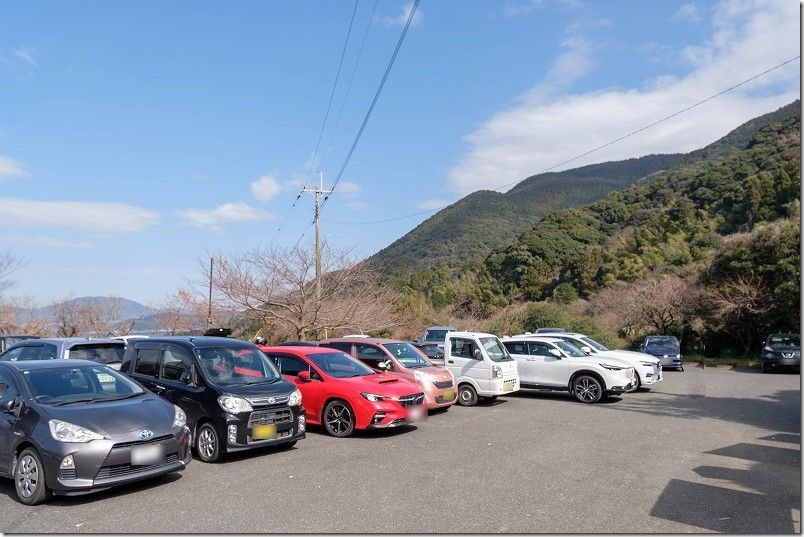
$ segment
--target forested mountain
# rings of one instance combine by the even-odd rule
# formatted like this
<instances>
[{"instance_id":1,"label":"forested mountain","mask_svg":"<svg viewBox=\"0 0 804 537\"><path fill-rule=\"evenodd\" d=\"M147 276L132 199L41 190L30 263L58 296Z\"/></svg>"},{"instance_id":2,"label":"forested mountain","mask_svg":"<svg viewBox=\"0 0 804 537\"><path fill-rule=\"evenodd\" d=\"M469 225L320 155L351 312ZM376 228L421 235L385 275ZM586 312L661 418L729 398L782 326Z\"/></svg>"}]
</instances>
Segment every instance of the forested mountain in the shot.
<instances>
[{"instance_id":1,"label":"forested mountain","mask_svg":"<svg viewBox=\"0 0 804 537\"><path fill-rule=\"evenodd\" d=\"M719 157L746 147L759 129L790 116L798 111L801 104L797 101L776 111L748 121L713 144L687 154L652 155L621 161L600 163L563 171L534 175L520 182L508 192L480 191L471 194L435 214L410 232L367 260L388 275L402 275L413 270L445 264L452 269L458 269L463 262L483 259L496 248L512 242L542 217L558 209L582 207L633 184L650 181L659 172L695 162Z\"/></svg>"}]
</instances>

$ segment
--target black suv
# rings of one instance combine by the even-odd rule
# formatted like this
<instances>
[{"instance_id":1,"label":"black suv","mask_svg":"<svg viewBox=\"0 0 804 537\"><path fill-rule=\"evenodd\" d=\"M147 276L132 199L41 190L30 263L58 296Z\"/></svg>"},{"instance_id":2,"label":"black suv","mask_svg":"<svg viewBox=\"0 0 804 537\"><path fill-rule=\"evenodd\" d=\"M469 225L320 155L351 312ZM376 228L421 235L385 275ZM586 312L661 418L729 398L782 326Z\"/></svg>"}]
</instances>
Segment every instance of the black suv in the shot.
<instances>
[{"instance_id":1,"label":"black suv","mask_svg":"<svg viewBox=\"0 0 804 537\"><path fill-rule=\"evenodd\" d=\"M230 338L201 336L175 336L130 340L120 370L151 390L184 409L198 456L203 462L213 462L223 454L264 446L282 445L288 448L305 437L305 412L301 403L301 394L294 384L284 380L276 368L254 344Z\"/></svg>"},{"instance_id":2,"label":"black suv","mask_svg":"<svg viewBox=\"0 0 804 537\"><path fill-rule=\"evenodd\" d=\"M768 336L763 347L761 358L761 368L762 372L774 369L779 369L787 367L800 370L800 334L778 333Z\"/></svg>"}]
</instances>

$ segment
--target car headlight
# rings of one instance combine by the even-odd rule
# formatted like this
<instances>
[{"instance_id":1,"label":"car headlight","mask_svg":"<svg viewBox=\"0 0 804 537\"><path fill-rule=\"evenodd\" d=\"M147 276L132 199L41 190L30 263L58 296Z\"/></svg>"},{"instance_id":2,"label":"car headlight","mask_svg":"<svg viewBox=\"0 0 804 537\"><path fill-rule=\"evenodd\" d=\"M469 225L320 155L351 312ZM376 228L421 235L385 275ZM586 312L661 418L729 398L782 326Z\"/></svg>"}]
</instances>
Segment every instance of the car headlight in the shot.
<instances>
[{"instance_id":1,"label":"car headlight","mask_svg":"<svg viewBox=\"0 0 804 537\"><path fill-rule=\"evenodd\" d=\"M386 398L385 397L380 395L364 392L360 392L361 396L369 401L376 402L382 401Z\"/></svg>"},{"instance_id":2,"label":"car headlight","mask_svg":"<svg viewBox=\"0 0 804 537\"><path fill-rule=\"evenodd\" d=\"M616 365L604 364L599 364L605 369L610 370L617 371L625 369L624 367L614 366Z\"/></svg>"},{"instance_id":3,"label":"car headlight","mask_svg":"<svg viewBox=\"0 0 804 537\"><path fill-rule=\"evenodd\" d=\"M424 382L428 379L426 373L418 371L414 371L414 377L417 382Z\"/></svg>"},{"instance_id":4,"label":"car headlight","mask_svg":"<svg viewBox=\"0 0 804 537\"><path fill-rule=\"evenodd\" d=\"M300 391L301 390L296 389L290 396L288 402L289 406L297 406L301 405L302 399L302 395Z\"/></svg>"},{"instance_id":5,"label":"car headlight","mask_svg":"<svg viewBox=\"0 0 804 537\"><path fill-rule=\"evenodd\" d=\"M251 412L253 409L250 403L245 399L233 396L223 395L218 398L218 403L224 411L234 414L246 412Z\"/></svg>"},{"instance_id":6,"label":"car headlight","mask_svg":"<svg viewBox=\"0 0 804 537\"><path fill-rule=\"evenodd\" d=\"M653 367L653 362L641 361L640 360L640 364L646 367Z\"/></svg>"},{"instance_id":7,"label":"car headlight","mask_svg":"<svg viewBox=\"0 0 804 537\"><path fill-rule=\"evenodd\" d=\"M64 421L53 419L49 421L49 427L51 435L56 441L71 443L84 443L93 440L99 440L104 438L102 435L83 427Z\"/></svg>"},{"instance_id":8,"label":"car headlight","mask_svg":"<svg viewBox=\"0 0 804 537\"><path fill-rule=\"evenodd\" d=\"M492 374L494 378L503 378L503 373L501 367L496 365L492 367Z\"/></svg>"},{"instance_id":9,"label":"car headlight","mask_svg":"<svg viewBox=\"0 0 804 537\"><path fill-rule=\"evenodd\" d=\"M184 411L178 406L174 405L174 416L173 427L183 427L186 423L186 415Z\"/></svg>"},{"instance_id":10,"label":"car headlight","mask_svg":"<svg viewBox=\"0 0 804 537\"><path fill-rule=\"evenodd\" d=\"M773 349L769 346L765 346L764 349L766 351L773 352Z\"/></svg>"}]
</instances>

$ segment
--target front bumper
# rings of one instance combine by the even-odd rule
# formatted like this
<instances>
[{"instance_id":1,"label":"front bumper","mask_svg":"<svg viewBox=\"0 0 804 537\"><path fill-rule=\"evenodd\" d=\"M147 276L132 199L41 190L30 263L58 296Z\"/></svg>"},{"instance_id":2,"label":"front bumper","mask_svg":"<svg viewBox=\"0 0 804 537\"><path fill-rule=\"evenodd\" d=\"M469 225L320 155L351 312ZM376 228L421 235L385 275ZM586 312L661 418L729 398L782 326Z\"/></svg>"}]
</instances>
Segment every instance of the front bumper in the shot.
<instances>
[{"instance_id":1,"label":"front bumper","mask_svg":"<svg viewBox=\"0 0 804 537\"><path fill-rule=\"evenodd\" d=\"M448 387L440 388L433 383L428 381L426 386L422 386L425 397L424 404L427 409L435 409L447 407L453 405L457 400L457 386L452 382Z\"/></svg>"},{"instance_id":2,"label":"front bumper","mask_svg":"<svg viewBox=\"0 0 804 537\"><path fill-rule=\"evenodd\" d=\"M661 381L663 378L663 371L661 363L659 363L651 367L640 365L639 367L635 368L636 372L639 376L640 381L643 386L649 386Z\"/></svg>"},{"instance_id":3,"label":"front bumper","mask_svg":"<svg viewBox=\"0 0 804 537\"><path fill-rule=\"evenodd\" d=\"M607 391L612 394L621 394L626 392L632 388L634 384L633 382L630 382L624 386L613 386L609 387Z\"/></svg>"},{"instance_id":4,"label":"front bumper","mask_svg":"<svg viewBox=\"0 0 804 537\"><path fill-rule=\"evenodd\" d=\"M426 419L427 415L427 410L424 393L420 392L416 394L411 394L403 397L404 401L389 398L381 401L369 401L361 397L358 405L352 405L356 415L355 429L377 429L397 427Z\"/></svg>"},{"instance_id":5,"label":"front bumper","mask_svg":"<svg viewBox=\"0 0 804 537\"><path fill-rule=\"evenodd\" d=\"M306 415L302 406L282 406L278 407L255 407L252 412L239 415L226 414L226 429L218 432L221 446L226 452L233 453L255 448L278 445L297 441L306 438Z\"/></svg>"},{"instance_id":6,"label":"front bumper","mask_svg":"<svg viewBox=\"0 0 804 537\"><path fill-rule=\"evenodd\" d=\"M762 360L765 368L770 369L779 368L777 369L786 368L791 368L800 367L800 355L799 357L783 358L767 358L763 357Z\"/></svg>"},{"instance_id":7,"label":"front bumper","mask_svg":"<svg viewBox=\"0 0 804 537\"><path fill-rule=\"evenodd\" d=\"M84 493L151 478L183 470L190 463L192 456L191 451L190 432L187 427L174 428L174 434L163 435L148 441L133 441L116 443L112 440L96 440L86 443L61 443L54 441L42 449L48 486L55 494L66 495ZM132 454L136 450L148 450L161 454L150 464L132 464ZM74 468L60 468L61 461L68 455L73 455Z\"/></svg>"}]
</instances>

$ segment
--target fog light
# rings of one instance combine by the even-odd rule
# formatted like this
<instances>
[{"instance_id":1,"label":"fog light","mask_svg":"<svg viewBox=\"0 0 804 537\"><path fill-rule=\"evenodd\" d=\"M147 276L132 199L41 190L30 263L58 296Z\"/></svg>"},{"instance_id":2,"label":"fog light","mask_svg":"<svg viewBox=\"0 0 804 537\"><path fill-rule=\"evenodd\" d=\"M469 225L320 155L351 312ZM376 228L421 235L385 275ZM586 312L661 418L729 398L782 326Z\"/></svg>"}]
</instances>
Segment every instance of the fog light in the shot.
<instances>
[{"instance_id":1,"label":"fog light","mask_svg":"<svg viewBox=\"0 0 804 537\"><path fill-rule=\"evenodd\" d=\"M305 416L299 416L298 421L298 432L300 433L305 432L306 424L306 420Z\"/></svg>"},{"instance_id":2,"label":"fog light","mask_svg":"<svg viewBox=\"0 0 804 537\"><path fill-rule=\"evenodd\" d=\"M377 412L374 416L372 420L372 424L378 424L386 417L386 413L381 412Z\"/></svg>"},{"instance_id":3,"label":"fog light","mask_svg":"<svg viewBox=\"0 0 804 537\"><path fill-rule=\"evenodd\" d=\"M73 457L72 455L68 455L62 459L60 466L60 469L74 469L75 467Z\"/></svg>"},{"instance_id":4,"label":"fog light","mask_svg":"<svg viewBox=\"0 0 804 537\"><path fill-rule=\"evenodd\" d=\"M230 444L232 444L236 443L237 433L237 426L235 425L229 425L228 428L228 440Z\"/></svg>"}]
</instances>

